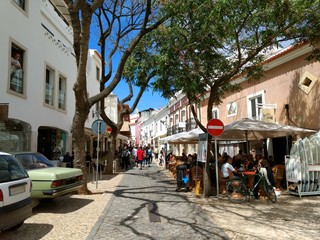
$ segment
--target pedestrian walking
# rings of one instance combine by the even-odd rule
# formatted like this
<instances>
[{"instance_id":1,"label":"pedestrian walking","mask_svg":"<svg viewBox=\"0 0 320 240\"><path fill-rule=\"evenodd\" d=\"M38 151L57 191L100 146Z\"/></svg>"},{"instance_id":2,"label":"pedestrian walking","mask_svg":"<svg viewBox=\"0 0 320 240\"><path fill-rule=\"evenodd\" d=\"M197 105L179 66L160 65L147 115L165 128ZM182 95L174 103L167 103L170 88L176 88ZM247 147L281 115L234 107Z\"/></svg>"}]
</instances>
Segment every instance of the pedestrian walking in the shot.
<instances>
[{"instance_id":1,"label":"pedestrian walking","mask_svg":"<svg viewBox=\"0 0 320 240\"><path fill-rule=\"evenodd\" d=\"M164 155L162 150L160 151L159 160L159 165L162 166L163 164Z\"/></svg>"},{"instance_id":2,"label":"pedestrian walking","mask_svg":"<svg viewBox=\"0 0 320 240\"><path fill-rule=\"evenodd\" d=\"M140 171L142 168L142 166L144 158L144 152L142 148L143 147L139 147L139 149L137 151L137 156L138 166L140 163Z\"/></svg>"},{"instance_id":3,"label":"pedestrian walking","mask_svg":"<svg viewBox=\"0 0 320 240\"><path fill-rule=\"evenodd\" d=\"M124 146L124 149L122 151L122 168L123 170L125 168L127 171L130 164L130 152L127 147L128 146Z\"/></svg>"},{"instance_id":4,"label":"pedestrian walking","mask_svg":"<svg viewBox=\"0 0 320 240\"><path fill-rule=\"evenodd\" d=\"M151 148L150 146L147 150L147 157L148 161L147 159L148 165L150 168L150 164L152 163L152 153L153 153Z\"/></svg>"}]
</instances>

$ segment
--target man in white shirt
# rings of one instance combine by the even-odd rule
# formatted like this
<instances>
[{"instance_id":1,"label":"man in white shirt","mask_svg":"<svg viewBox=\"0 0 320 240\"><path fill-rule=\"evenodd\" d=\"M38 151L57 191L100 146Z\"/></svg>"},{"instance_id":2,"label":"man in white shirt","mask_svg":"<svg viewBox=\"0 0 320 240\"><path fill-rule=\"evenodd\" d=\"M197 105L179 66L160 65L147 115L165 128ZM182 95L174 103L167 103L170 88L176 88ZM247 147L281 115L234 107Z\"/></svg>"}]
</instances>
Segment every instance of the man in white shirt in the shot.
<instances>
[{"instance_id":1,"label":"man in white shirt","mask_svg":"<svg viewBox=\"0 0 320 240\"><path fill-rule=\"evenodd\" d=\"M223 176L225 179L229 179L230 178L229 173L230 170L231 172L236 173L237 171L232 165L232 161L233 161L232 157L228 156L227 158L227 162L222 165L221 169Z\"/></svg>"}]
</instances>

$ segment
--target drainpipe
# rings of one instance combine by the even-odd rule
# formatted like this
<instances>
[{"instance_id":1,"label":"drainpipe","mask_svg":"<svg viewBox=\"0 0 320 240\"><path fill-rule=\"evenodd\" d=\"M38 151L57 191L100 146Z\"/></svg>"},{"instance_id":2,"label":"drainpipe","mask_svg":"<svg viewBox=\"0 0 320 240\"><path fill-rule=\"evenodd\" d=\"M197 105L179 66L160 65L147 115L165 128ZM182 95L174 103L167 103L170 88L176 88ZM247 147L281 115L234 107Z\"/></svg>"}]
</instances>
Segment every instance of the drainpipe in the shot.
<instances>
[{"instance_id":1,"label":"drainpipe","mask_svg":"<svg viewBox=\"0 0 320 240\"><path fill-rule=\"evenodd\" d=\"M285 109L286 123L287 127L289 124L289 104L285 104ZM289 153L289 142L288 135L286 135L286 155L290 154Z\"/></svg>"}]
</instances>

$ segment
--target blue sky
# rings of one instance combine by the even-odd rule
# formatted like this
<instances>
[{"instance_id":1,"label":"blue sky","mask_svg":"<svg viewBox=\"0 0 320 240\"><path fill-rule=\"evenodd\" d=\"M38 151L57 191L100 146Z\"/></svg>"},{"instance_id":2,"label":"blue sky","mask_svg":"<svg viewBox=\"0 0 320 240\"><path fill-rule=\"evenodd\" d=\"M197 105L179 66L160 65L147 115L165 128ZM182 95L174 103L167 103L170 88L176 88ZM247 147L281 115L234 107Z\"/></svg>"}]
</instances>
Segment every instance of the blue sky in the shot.
<instances>
[{"instance_id":1,"label":"blue sky","mask_svg":"<svg viewBox=\"0 0 320 240\"><path fill-rule=\"evenodd\" d=\"M168 100L162 97L161 98L161 94L157 92L153 92L153 90L151 89L147 89L143 94L138 104L136 109L140 110L139 111L151 108L159 109L164 107L168 104ZM118 86L115 89L113 93L117 95L120 100L128 95L129 91L126 83L120 82ZM97 38L96 34L94 31L93 26L91 29L91 34L90 38L89 47L91 49L96 49L99 53L100 51L100 47L96 45L98 41ZM139 90L140 89L134 88L134 96L130 102L129 101L129 106L131 107ZM116 59L113 64L114 64L114 71L117 67Z\"/></svg>"},{"instance_id":2,"label":"blue sky","mask_svg":"<svg viewBox=\"0 0 320 240\"><path fill-rule=\"evenodd\" d=\"M138 104L136 109L140 110L139 111L151 108L159 109L164 107L167 105L168 101L162 97L161 96L158 92L152 92L152 89L147 90L149 91L145 91L140 100ZM128 91L124 91L127 89L127 85L122 83L120 83L113 93L117 94L120 100L124 97L126 97L128 93ZM132 100L133 101L129 102L130 107L131 107L135 98L135 95ZM137 94L139 90L138 89L134 89L134 93Z\"/></svg>"}]
</instances>

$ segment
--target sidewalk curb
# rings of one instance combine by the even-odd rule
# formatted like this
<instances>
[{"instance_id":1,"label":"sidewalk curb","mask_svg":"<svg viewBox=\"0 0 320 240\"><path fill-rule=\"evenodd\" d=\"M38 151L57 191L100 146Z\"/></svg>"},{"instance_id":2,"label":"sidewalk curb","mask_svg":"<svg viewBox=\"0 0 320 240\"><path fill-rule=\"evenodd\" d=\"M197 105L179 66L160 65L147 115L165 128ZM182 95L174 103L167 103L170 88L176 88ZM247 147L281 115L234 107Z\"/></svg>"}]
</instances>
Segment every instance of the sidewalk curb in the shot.
<instances>
[{"instance_id":1,"label":"sidewalk curb","mask_svg":"<svg viewBox=\"0 0 320 240\"><path fill-rule=\"evenodd\" d=\"M107 215L112 204L115 198L115 196L113 193L112 195L105 207L98 219L97 221L91 230L86 239L89 240L93 240L96 235L99 229ZM120 186L122 184L124 175L123 174L119 183ZM117 191L119 187L115 187L117 188L113 191Z\"/></svg>"}]
</instances>

